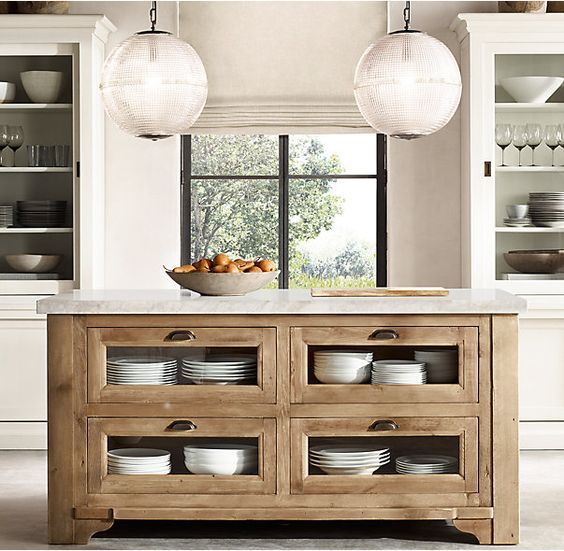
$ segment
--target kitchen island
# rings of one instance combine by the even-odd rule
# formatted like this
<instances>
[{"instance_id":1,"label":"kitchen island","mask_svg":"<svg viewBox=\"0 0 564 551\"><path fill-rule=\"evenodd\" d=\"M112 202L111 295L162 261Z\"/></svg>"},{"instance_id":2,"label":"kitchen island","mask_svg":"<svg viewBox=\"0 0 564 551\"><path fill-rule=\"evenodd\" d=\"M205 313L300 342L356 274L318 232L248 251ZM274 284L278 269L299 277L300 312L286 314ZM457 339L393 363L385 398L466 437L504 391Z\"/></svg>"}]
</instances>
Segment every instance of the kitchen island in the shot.
<instances>
[{"instance_id":1,"label":"kitchen island","mask_svg":"<svg viewBox=\"0 0 564 551\"><path fill-rule=\"evenodd\" d=\"M220 520L311 520L394 519L449 520L462 531L474 534L480 543L517 544L518 538L517 319L526 302L505 292L490 290L452 290L447 297L389 298L312 298L307 290L265 290L243 297L201 297L186 291L75 291L39 301L37 311L48 315L49 409L49 542L85 544L93 533L108 529L115 519ZM133 448L159 450L170 458L166 472L121 471L114 457ZM191 465L194 448L215 451L219 447L251 450L252 460L227 475L216 458L206 465ZM337 463L317 458L336 449L350 454L381 453L383 459L366 473L351 459ZM401 376L393 377L395 365L408 365L418 370L418 384ZM360 356L366 364L357 371L362 378L344 380ZM426 458L415 473L404 466L418 456ZM440 470L428 457L449 460L449 470ZM371 360L390 370L379 375Z\"/></svg>"}]
</instances>

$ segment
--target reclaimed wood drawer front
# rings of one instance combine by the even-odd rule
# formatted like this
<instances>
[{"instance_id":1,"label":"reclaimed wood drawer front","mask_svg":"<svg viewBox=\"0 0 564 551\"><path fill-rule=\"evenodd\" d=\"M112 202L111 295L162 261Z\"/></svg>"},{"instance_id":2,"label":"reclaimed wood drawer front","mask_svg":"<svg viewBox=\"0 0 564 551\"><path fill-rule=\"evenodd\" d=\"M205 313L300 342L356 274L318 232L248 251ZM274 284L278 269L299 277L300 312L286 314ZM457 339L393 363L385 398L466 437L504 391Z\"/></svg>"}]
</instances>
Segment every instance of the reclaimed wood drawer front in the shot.
<instances>
[{"instance_id":1,"label":"reclaimed wood drawer front","mask_svg":"<svg viewBox=\"0 0 564 551\"><path fill-rule=\"evenodd\" d=\"M291 420L291 494L414 494L425 493L432 494L475 493L479 492L478 475L478 419L465 417L453 418L390 418L379 420L371 418L327 418L321 419L307 418ZM325 474L320 468L309 464L310 447L326 445L389 447L391 460L371 475L350 474L346 475ZM394 460L402 455L437 454L456 458L458 463L452 474L397 474Z\"/></svg>"},{"instance_id":2,"label":"reclaimed wood drawer front","mask_svg":"<svg viewBox=\"0 0 564 551\"><path fill-rule=\"evenodd\" d=\"M88 493L95 494L274 494L276 490L276 420L252 418L224 419L198 418L185 419L163 418L88 418ZM256 465L251 465L244 474L192 474L184 463L184 446L191 445L205 446L216 443L226 443L258 446ZM171 454L171 474L145 475L108 474L108 451L125 448L148 448L168 450ZM154 498L149 498L147 502L154 506Z\"/></svg>"},{"instance_id":3,"label":"reclaimed wood drawer front","mask_svg":"<svg viewBox=\"0 0 564 551\"><path fill-rule=\"evenodd\" d=\"M102 402L129 403L188 403L201 402L276 403L276 328L232 328L169 327L165 328L89 328L87 332L88 344L88 401L92 403ZM153 359L173 361L177 367L172 378L174 384L133 384L130 378L133 368L127 367L117 372L108 372L107 361L114 362L124 358L140 358L146 361ZM213 359L240 359L244 357L254 359L257 369L244 374L250 378L241 380L226 371L221 372L226 378L219 381L184 377L185 361L196 362ZM165 381L171 383L170 368L166 369ZM140 377L140 383L147 382Z\"/></svg>"},{"instance_id":4,"label":"reclaimed wood drawer front","mask_svg":"<svg viewBox=\"0 0 564 551\"><path fill-rule=\"evenodd\" d=\"M294 327L291 331L291 398L293 403L403 403L478 402L478 327L386 327L344 327ZM316 353L336 350L355 350L372 353L374 360L385 359L414 359L416 351L439 351L452 357L451 378L446 379L442 376L441 367L427 363L427 384L370 384L370 374L363 384L326 384L317 379L314 368Z\"/></svg>"}]
</instances>

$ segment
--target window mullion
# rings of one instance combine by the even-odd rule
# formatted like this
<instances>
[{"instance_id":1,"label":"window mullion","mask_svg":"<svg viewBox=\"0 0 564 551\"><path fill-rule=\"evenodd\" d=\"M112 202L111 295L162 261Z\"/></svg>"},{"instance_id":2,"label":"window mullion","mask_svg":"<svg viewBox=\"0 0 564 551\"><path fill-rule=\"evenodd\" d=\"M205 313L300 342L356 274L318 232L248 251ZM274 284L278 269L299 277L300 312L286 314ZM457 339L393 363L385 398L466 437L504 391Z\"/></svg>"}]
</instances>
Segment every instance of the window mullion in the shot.
<instances>
[{"instance_id":1,"label":"window mullion","mask_svg":"<svg viewBox=\"0 0 564 551\"><path fill-rule=\"evenodd\" d=\"M288 135L281 135L279 138L279 265L281 270L281 274L279 278L279 288L286 289L289 287L289 155L288 151L289 147L289 139Z\"/></svg>"}]
</instances>

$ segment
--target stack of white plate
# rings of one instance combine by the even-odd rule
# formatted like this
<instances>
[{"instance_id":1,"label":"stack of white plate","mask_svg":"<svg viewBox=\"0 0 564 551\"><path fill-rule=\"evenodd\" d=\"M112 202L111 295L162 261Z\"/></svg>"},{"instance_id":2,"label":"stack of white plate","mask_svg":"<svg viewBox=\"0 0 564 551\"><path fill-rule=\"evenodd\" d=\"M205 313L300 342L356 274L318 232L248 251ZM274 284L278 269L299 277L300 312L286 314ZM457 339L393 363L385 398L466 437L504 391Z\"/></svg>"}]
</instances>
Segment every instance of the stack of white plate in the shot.
<instances>
[{"instance_id":1,"label":"stack of white plate","mask_svg":"<svg viewBox=\"0 0 564 551\"><path fill-rule=\"evenodd\" d=\"M107 359L107 383L119 385L168 385L177 384L177 360L173 358L159 357L118 357Z\"/></svg>"},{"instance_id":2,"label":"stack of white plate","mask_svg":"<svg viewBox=\"0 0 564 551\"><path fill-rule=\"evenodd\" d=\"M415 350L415 360L426 363L427 383L443 384L456 383L458 380L458 354L457 350L449 349L429 349L425 350Z\"/></svg>"},{"instance_id":3,"label":"stack of white plate","mask_svg":"<svg viewBox=\"0 0 564 551\"><path fill-rule=\"evenodd\" d=\"M0 227L9 227L13 225L13 205L0 205Z\"/></svg>"},{"instance_id":4,"label":"stack of white plate","mask_svg":"<svg viewBox=\"0 0 564 551\"><path fill-rule=\"evenodd\" d=\"M162 475L171 473L171 453L165 450L145 448L125 448L111 450L107 452L108 469L108 474L135 475Z\"/></svg>"},{"instance_id":5,"label":"stack of white plate","mask_svg":"<svg viewBox=\"0 0 564 551\"><path fill-rule=\"evenodd\" d=\"M370 373L373 354L362 350L323 350L314 352L314 372L315 376L320 382L330 384L356 384L365 383L370 380Z\"/></svg>"},{"instance_id":6,"label":"stack of white plate","mask_svg":"<svg viewBox=\"0 0 564 551\"><path fill-rule=\"evenodd\" d=\"M398 457L395 461L396 471L401 474L444 474L457 472L457 460L455 457L440 455L409 455Z\"/></svg>"},{"instance_id":7,"label":"stack of white plate","mask_svg":"<svg viewBox=\"0 0 564 551\"><path fill-rule=\"evenodd\" d=\"M309 461L310 465L317 467L327 474L332 475L371 475L382 466L390 462L390 451L388 447L357 446L351 447L343 445L321 445L311 447L309 451Z\"/></svg>"},{"instance_id":8,"label":"stack of white plate","mask_svg":"<svg viewBox=\"0 0 564 551\"><path fill-rule=\"evenodd\" d=\"M388 384L392 385L405 384L425 384L427 379L425 363L412 360L392 360L377 360L372 363L372 375L371 380L372 384Z\"/></svg>"},{"instance_id":9,"label":"stack of white plate","mask_svg":"<svg viewBox=\"0 0 564 551\"><path fill-rule=\"evenodd\" d=\"M195 360L189 357L183 358L182 361L181 373L184 379L188 382L196 384L213 384L217 385L240 384L248 383L256 378L257 368L257 357L253 355L237 354L223 355L210 356L205 360Z\"/></svg>"},{"instance_id":10,"label":"stack of white plate","mask_svg":"<svg viewBox=\"0 0 564 551\"><path fill-rule=\"evenodd\" d=\"M185 467L193 474L231 475L240 474L258 474L258 445L222 443L218 442L216 443L202 444L188 444L184 448Z\"/></svg>"},{"instance_id":11,"label":"stack of white plate","mask_svg":"<svg viewBox=\"0 0 564 551\"><path fill-rule=\"evenodd\" d=\"M534 226L560 228L564 228L564 192L533 192L529 193L529 210Z\"/></svg>"}]
</instances>

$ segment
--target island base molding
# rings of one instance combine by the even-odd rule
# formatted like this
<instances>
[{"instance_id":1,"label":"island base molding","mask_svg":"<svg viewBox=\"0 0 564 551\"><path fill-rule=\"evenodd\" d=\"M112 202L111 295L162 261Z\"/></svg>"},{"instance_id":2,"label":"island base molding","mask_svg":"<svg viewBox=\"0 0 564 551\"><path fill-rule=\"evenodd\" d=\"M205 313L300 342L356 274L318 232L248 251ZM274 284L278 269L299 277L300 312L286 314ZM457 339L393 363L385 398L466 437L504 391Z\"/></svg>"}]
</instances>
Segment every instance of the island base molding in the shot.
<instances>
[{"instance_id":1,"label":"island base molding","mask_svg":"<svg viewBox=\"0 0 564 551\"><path fill-rule=\"evenodd\" d=\"M48 314L49 405L49 541L53 544L85 544L93 533L109 529L115 520L448 520L459 530L475 535L479 543L516 544L519 536L517 377L517 314L471 314L363 315L154 315L144 314L114 315ZM323 384L316 376L316 357L353 349L383 360L412 359L417 351L444 351L451 359L451 380L421 384ZM111 383L117 358L175 358L179 366L195 356L211 359L218 354L252 357L257 369L243 384L188 384L180 366L174 385ZM196 474L185 461L184 449L218 442L251 444L257 455L247 470L231 474ZM311 451L331 445L388 449L391 458L368 473L327 474L334 467L318 468ZM108 451L129 447L165 449L170 453L171 467L167 474L129 474L119 471ZM411 453L455 457L457 467L443 473L428 471L405 475L396 460Z\"/></svg>"}]
</instances>

